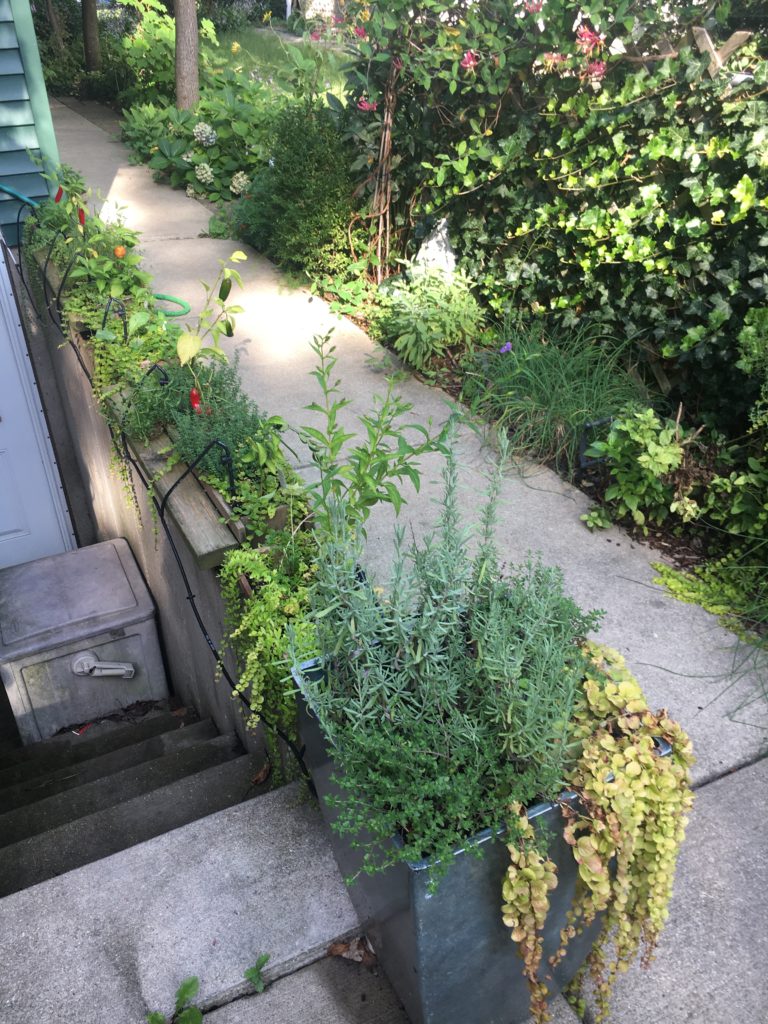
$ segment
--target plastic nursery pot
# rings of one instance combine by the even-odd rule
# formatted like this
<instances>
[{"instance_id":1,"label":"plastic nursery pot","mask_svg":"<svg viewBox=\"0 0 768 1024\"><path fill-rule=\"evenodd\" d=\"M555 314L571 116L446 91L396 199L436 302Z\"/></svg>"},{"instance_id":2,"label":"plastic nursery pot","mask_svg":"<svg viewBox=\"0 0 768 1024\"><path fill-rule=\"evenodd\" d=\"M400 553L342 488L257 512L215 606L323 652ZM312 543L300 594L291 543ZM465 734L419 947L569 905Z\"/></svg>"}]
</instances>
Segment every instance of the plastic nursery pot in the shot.
<instances>
[{"instance_id":1,"label":"plastic nursery pot","mask_svg":"<svg viewBox=\"0 0 768 1024\"><path fill-rule=\"evenodd\" d=\"M529 1018L529 989L523 974L522 961L501 916L501 885L510 861L505 844L488 829L474 838L484 850L481 857L456 849L453 863L434 894L428 891L429 861L397 864L376 875L360 874L349 888L350 897L385 972L414 1024L521 1024ZM577 865L562 835L563 818L558 804L540 803L527 811L536 831L547 835L549 856L557 866L558 887L550 894L550 911L544 927L544 962L560 947L560 930L566 926L577 879ZM327 804L327 797L342 793L330 777L338 771L326 749L327 741L302 695L302 674L321 673L317 662L305 663L293 677L299 689L299 733L305 748L304 759L318 793L323 816L330 827L338 813ZM588 955L602 925L599 919L569 942L566 955L553 973L549 986L552 997L571 980ZM356 875L362 860L362 851L352 848L348 837L330 829L330 842L343 877ZM576 794L563 794L563 799L576 803Z\"/></svg>"}]
</instances>

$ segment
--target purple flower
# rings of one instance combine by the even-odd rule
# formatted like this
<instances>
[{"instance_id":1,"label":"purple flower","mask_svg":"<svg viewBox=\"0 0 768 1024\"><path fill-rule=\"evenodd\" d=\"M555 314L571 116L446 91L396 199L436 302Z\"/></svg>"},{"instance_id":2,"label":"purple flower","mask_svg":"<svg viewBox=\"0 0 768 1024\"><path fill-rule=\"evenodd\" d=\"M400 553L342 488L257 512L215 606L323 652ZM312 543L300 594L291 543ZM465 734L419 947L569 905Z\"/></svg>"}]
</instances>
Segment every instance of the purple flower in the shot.
<instances>
[{"instance_id":1,"label":"purple flower","mask_svg":"<svg viewBox=\"0 0 768 1024\"><path fill-rule=\"evenodd\" d=\"M502 345L499 349L499 353L502 354L508 353L512 351L512 342L508 341Z\"/></svg>"}]
</instances>

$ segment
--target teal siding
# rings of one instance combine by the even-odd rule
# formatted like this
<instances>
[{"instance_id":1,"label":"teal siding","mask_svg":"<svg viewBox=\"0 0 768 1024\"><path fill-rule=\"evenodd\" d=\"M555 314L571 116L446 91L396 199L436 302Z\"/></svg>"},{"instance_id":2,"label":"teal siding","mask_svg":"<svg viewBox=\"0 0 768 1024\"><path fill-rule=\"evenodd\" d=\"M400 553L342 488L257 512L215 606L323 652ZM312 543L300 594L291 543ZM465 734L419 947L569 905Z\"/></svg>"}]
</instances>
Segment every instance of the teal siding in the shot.
<instances>
[{"instance_id":1,"label":"teal siding","mask_svg":"<svg viewBox=\"0 0 768 1024\"><path fill-rule=\"evenodd\" d=\"M0 105L0 128L12 126L27 125L35 124L31 106L28 100L11 100L4 97L3 101Z\"/></svg>"},{"instance_id":2,"label":"teal siding","mask_svg":"<svg viewBox=\"0 0 768 1024\"><path fill-rule=\"evenodd\" d=\"M32 20L29 0L0 0L0 182L34 199L44 199L48 194L48 185L41 172L41 163L48 171L58 164L58 155ZM16 225L20 202L0 192L0 230L10 245L15 245L17 240Z\"/></svg>"},{"instance_id":3,"label":"teal siding","mask_svg":"<svg viewBox=\"0 0 768 1024\"><path fill-rule=\"evenodd\" d=\"M24 70L20 54L18 50L0 50L0 75L10 75L23 74Z\"/></svg>"}]
</instances>

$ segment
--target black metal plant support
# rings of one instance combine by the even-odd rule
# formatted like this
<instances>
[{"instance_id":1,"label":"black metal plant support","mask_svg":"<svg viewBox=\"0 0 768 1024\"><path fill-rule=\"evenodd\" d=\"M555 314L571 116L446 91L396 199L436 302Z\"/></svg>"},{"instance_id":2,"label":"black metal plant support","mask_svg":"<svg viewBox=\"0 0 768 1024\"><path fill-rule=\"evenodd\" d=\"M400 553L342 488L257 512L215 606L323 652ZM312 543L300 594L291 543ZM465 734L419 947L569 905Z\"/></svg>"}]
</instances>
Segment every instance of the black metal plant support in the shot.
<instances>
[{"instance_id":1,"label":"black metal plant support","mask_svg":"<svg viewBox=\"0 0 768 1024\"><path fill-rule=\"evenodd\" d=\"M169 498L181 482L196 468L209 452L215 448L219 455L221 463L227 474L228 479L230 500L234 499L235 493L233 462L229 447L219 439L212 439L187 467L178 479L173 483L164 496L160 504L160 515L164 514Z\"/></svg>"},{"instance_id":2,"label":"black metal plant support","mask_svg":"<svg viewBox=\"0 0 768 1024\"><path fill-rule=\"evenodd\" d=\"M106 302L101 327L103 331L106 327L110 313L114 308L122 323L123 339L124 344L128 344L128 328L127 313L125 305L121 299L110 296Z\"/></svg>"}]
</instances>

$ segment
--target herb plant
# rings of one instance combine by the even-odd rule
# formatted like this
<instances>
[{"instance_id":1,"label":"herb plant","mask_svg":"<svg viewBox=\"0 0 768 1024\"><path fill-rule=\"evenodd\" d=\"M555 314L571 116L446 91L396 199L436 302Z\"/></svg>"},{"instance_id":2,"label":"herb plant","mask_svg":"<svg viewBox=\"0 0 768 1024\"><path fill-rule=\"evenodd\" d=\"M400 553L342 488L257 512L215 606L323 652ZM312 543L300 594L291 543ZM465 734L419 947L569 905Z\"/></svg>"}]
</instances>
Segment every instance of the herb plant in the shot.
<instances>
[{"instance_id":1,"label":"herb plant","mask_svg":"<svg viewBox=\"0 0 768 1024\"><path fill-rule=\"evenodd\" d=\"M376 336L393 347L408 365L421 372L430 370L437 361L450 352L460 355L471 353L478 342L483 328L484 313L471 292L469 278L458 272L449 278L442 271L414 266L409 269L405 280L390 279L380 291L379 301L372 314L371 324Z\"/></svg>"},{"instance_id":2,"label":"herb plant","mask_svg":"<svg viewBox=\"0 0 768 1024\"><path fill-rule=\"evenodd\" d=\"M380 600L374 588L360 581L360 541L349 530L342 505L332 521L336 528L321 547L311 614L325 675L304 673L301 686L343 769L339 829L354 834L363 826L382 844L365 850L365 870L374 870L392 862L435 858L435 877L447 870L453 849L484 827L503 827L510 802L556 795L562 781L569 724L585 667L581 644L599 616L582 613L564 593L561 574L532 560L504 574L493 543L499 480L494 481L483 516L477 556L472 558L458 518L455 456L447 455L445 491L437 532L422 545L405 550L400 530L387 599ZM392 834L400 834L402 845L384 843Z\"/></svg>"},{"instance_id":3,"label":"herb plant","mask_svg":"<svg viewBox=\"0 0 768 1024\"><path fill-rule=\"evenodd\" d=\"M344 429L338 417L351 401L341 395L340 380L334 378L336 362L335 349L329 335L314 337L311 347L319 360L313 374L322 391L322 399L306 408L322 417L322 426L302 426L298 436L309 448L319 472L319 480L307 486L312 499L315 528L322 538L332 533L338 508L342 504L349 522L362 529L373 505L382 502L391 504L398 513L405 500L399 485L407 479L418 492L420 484L418 461L420 457L441 447L446 429L433 434L419 422L403 423L403 418L413 407L395 393L392 380L384 397L374 396L374 410L359 418L365 433L364 440L354 445L350 443L357 435Z\"/></svg>"}]
</instances>

